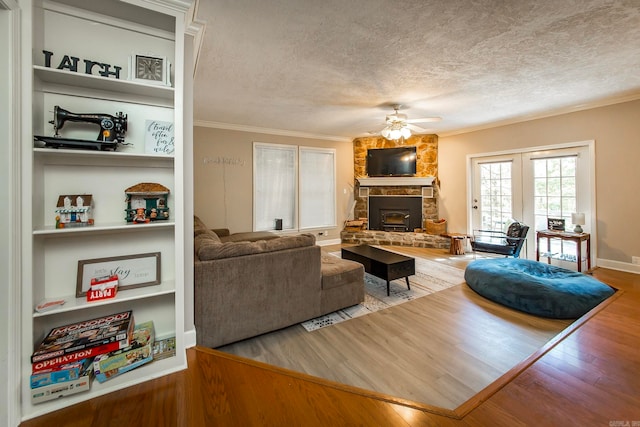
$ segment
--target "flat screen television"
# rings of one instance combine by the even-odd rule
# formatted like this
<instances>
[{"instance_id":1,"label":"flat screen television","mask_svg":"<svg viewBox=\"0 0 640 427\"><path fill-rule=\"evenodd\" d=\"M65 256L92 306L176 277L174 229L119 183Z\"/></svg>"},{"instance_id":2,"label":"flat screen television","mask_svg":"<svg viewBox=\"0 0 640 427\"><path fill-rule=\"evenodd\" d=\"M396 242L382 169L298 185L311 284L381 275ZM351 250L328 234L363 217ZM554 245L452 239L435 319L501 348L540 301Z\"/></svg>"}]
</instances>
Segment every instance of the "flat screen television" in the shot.
<instances>
[{"instance_id":1,"label":"flat screen television","mask_svg":"<svg viewBox=\"0 0 640 427\"><path fill-rule=\"evenodd\" d=\"M367 152L367 160L366 164L368 177L401 176L414 176L416 173L416 146L412 147L402 147L382 149L369 149Z\"/></svg>"}]
</instances>

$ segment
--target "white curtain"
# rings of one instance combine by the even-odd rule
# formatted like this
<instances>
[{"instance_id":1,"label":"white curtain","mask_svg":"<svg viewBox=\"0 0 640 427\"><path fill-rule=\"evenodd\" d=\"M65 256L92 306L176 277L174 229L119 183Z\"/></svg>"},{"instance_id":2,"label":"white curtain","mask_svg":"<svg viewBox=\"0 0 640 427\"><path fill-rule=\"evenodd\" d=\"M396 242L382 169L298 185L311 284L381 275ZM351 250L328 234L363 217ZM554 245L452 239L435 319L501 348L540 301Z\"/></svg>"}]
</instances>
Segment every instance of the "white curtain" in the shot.
<instances>
[{"instance_id":1,"label":"white curtain","mask_svg":"<svg viewBox=\"0 0 640 427\"><path fill-rule=\"evenodd\" d=\"M274 230L276 219L283 219L283 230L295 228L296 220L295 215L296 209L297 153L297 146L254 143L254 214L256 231Z\"/></svg>"},{"instance_id":2,"label":"white curtain","mask_svg":"<svg viewBox=\"0 0 640 427\"><path fill-rule=\"evenodd\" d=\"M299 151L300 159L300 228L334 227L336 222L335 203L335 149L320 149L301 147Z\"/></svg>"}]
</instances>

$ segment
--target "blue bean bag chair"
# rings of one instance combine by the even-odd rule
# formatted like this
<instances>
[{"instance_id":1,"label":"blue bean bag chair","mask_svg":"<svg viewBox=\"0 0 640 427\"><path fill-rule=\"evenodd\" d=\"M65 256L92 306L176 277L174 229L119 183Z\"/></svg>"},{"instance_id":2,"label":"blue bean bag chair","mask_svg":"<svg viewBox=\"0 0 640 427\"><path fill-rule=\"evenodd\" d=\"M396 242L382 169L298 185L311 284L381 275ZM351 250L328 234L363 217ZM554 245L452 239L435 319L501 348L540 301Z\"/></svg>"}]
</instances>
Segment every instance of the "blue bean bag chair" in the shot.
<instances>
[{"instance_id":1,"label":"blue bean bag chair","mask_svg":"<svg viewBox=\"0 0 640 427\"><path fill-rule=\"evenodd\" d=\"M477 293L493 301L511 308L542 317L562 319L571 319L580 317L615 293L612 288L589 275L539 262L524 259L502 258L500 259L484 259L470 262L465 271L465 282Z\"/></svg>"}]
</instances>

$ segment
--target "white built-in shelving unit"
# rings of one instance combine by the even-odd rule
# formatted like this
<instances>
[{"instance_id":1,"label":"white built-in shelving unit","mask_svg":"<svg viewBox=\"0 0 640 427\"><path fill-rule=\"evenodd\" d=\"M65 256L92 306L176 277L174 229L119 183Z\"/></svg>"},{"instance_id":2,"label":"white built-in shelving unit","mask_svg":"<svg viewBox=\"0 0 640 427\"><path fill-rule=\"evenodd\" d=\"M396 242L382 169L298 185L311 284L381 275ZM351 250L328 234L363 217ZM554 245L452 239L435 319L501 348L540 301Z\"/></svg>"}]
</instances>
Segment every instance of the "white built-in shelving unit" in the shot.
<instances>
[{"instance_id":1,"label":"white built-in shelving unit","mask_svg":"<svg viewBox=\"0 0 640 427\"><path fill-rule=\"evenodd\" d=\"M184 40L184 1L112 0L20 0L25 33L23 55L31 59L29 68L24 70L25 106L22 171L23 191L21 203L22 221L22 336L21 359L22 418L27 419L184 368L186 364L184 349L184 279L185 275L184 238L184 128L183 124ZM30 355L47 332L57 326L120 312L132 309L136 323L153 320L157 338L176 336L177 356L148 364L101 384L94 380L90 391L35 405L31 405L29 377L31 373ZM90 303L75 297L78 260L161 252L161 284L122 291L113 299ZM128 125L124 144L115 151L46 148L34 141L33 135L53 136L51 123L55 105L75 113L127 113ZM125 189L140 182L157 182L170 189L170 220L133 226L125 221ZM94 202L94 225L90 227L55 229L55 209L58 196L64 194L92 194ZM166 57L171 64L171 86L129 80L128 59L135 53ZM145 154L144 141L146 119L174 123L175 151L173 155ZM90 124L67 122L61 132L66 138L96 139L99 127ZM84 59L121 66L120 78L84 74ZM41 300L63 298L68 302L53 310L40 314L33 309ZM64 55L80 58L78 72L57 68ZM53 53L50 66L46 67L43 49Z\"/></svg>"}]
</instances>

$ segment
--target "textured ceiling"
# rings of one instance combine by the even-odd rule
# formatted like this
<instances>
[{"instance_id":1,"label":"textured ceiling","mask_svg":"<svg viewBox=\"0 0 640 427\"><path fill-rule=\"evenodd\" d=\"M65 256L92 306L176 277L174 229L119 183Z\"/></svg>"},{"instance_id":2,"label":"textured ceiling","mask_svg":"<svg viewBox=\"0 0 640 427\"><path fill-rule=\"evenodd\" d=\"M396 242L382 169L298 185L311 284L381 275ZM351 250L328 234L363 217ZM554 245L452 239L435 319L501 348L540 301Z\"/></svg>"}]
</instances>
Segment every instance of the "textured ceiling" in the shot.
<instances>
[{"instance_id":1,"label":"textured ceiling","mask_svg":"<svg viewBox=\"0 0 640 427\"><path fill-rule=\"evenodd\" d=\"M439 115L443 121L421 125L433 133L444 134L569 111L619 100L640 98L640 0L511 0L267 0L199 0L197 18L207 23L196 70L194 117L197 124L236 128L249 127L353 138L382 128L390 104L401 103L410 119Z\"/></svg>"}]
</instances>

